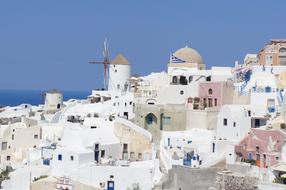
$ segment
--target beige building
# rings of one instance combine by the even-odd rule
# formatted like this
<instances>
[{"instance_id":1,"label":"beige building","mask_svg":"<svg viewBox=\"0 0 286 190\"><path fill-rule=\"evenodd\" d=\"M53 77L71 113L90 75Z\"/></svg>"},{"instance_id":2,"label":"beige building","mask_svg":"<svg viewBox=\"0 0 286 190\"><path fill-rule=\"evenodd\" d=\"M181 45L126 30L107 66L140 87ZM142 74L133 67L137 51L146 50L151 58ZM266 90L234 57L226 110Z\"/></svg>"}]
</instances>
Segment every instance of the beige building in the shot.
<instances>
[{"instance_id":1,"label":"beige building","mask_svg":"<svg viewBox=\"0 0 286 190\"><path fill-rule=\"evenodd\" d=\"M163 130L168 131L176 131L185 130L186 128L186 110L187 110L184 104L180 105L158 105L140 104L136 104L135 109L135 114L136 116L134 120L135 123L140 126L151 132L153 136L154 142L158 142L159 139L160 141L161 133L159 133Z\"/></svg>"},{"instance_id":2,"label":"beige building","mask_svg":"<svg viewBox=\"0 0 286 190\"><path fill-rule=\"evenodd\" d=\"M35 147L39 144L42 137L41 127L37 125L37 121L29 119L23 118L22 122L15 123L7 127L5 131L3 132L2 137L0 140L1 146L0 155L0 164L2 168L8 165L11 166L12 163L22 162L22 160L26 158L27 154L27 149Z\"/></svg>"},{"instance_id":3,"label":"beige building","mask_svg":"<svg viewBox=\"0 0 286 190\"><path fill-rule=\"evenodd\" d=\"M286 65L286 39L273 39L263 48L262 48L258 54L258 61L260 65L271 66L271 65L275 66L282 65Z\"/></svg>"},{"instance_id":4,"label":"beige building","mask_svg":"<svg viewBox=\"0 0 286 190\"><path fill-rule=\"evenodd\" d=\"M122 119L118 118L115 122L114 127L114 132L115 136L119 138L120 140L122 150L121 150L123 157L130 159L131 161L142 160L146 160L151 159L152 153L152 136L149 132L144 130L138 126L127 120Z\"/></svg>"}]
</instances>

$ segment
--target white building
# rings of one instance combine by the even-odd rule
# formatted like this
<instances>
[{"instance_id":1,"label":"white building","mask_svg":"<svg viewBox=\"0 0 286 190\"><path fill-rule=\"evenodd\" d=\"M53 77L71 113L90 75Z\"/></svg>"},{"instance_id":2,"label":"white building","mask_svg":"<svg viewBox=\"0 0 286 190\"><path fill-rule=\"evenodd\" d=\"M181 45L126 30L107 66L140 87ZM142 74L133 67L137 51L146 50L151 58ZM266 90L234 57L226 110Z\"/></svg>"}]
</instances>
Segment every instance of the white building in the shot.
<instances>
[{"instance_id":1,"label":"white building","mask_svg":"<svg viewBox=\"0 0 286 190\"><path fill-rule=\"evenodd\" d=\"M249 82L245 88L250 94L250 100L252 115L254 117L264 117L268 114L273 115L280 111L283 100L284 92L284 90L282 86L279 81L274 74L269 73L265 72L257 72L253 74L252 74Z\"/></svg>"},{"instance_id":2,"label":"white building","mask_svg":"<svg viewBox=\"0 0 286 190\"><path fill-rule=\"evenodd\" d=\"M78 124L71 124L65 127L63 133L61 140L58 144L53 154L52 166L53 168L53 175L60 176L68 174L73 170L77 170L81 166L85 164L95 163L99 162L101 158L106 158L119 159L120 146L120 142L113 133L113 128L111 122L107 122L103 125L97 126L93 128L93 125L89 126L82 126Z\"/></svg>"},{"instance_id":3,"label":"white building","mask_svg":"<svg viewBox=\"0 0 286 190\"><path fill-rule=\"evenodd\" d=\"M173 165L184 165L190 167L196 168L203 167L208 167L216 164L224 159L224 154L222 155L217 152L216 151L214 140L215 135L213 131L208 130L204 129L193 129L185 131L163 132L162 137L160 148L160 153L162 161L166 169L171 169Z\"/></svg>"},{"instance_id":4,"label":"white building","mask_svg":"<svg viewBox=\"0 0 286 190\"><path fill-rule=\"evenodd\" d=\"M46 91L45 96L44 111L47 113L54 113L62 108L63 102L63 94L60 92L56 90L52 90L47 92Z\"/></svg>"},{"instance_id":5,"label":"white building","mask_svg":"<svg viewBox=\"0 0 286 190\"><path fill-rule=\"evenodd\" d=\"M225 140L229 141L238 142L244 138L250 130L251 126L251 111L250 106L246 105L225 105L223 106L222 106L220 111L218 115L217 124L217 130L216 139L219 140Z\"/></svg>"}]
</instances>

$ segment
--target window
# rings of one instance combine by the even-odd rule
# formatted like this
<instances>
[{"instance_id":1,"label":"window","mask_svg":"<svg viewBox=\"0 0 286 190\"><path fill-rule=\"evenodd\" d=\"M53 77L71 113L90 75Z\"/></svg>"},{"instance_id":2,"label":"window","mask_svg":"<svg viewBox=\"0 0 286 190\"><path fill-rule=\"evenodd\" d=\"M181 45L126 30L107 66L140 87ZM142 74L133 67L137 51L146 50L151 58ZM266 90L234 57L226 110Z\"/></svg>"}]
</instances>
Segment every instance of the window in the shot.
<instances>
[{"instance_id":1,"label":"window","mask_svg":"<svg viewBox=\"0 0 286 190\"><path fill-rule=\"evenodd\" d=\"M266 154L263 154L263 159L265 162L266 158Z\"/></svg>"},{"instance_id":2,"label":"window","mask_svg":"<svg viewBox=\"0 0 286 190\"><path fill-rule=\"evenodd\" d=\"M128 153L128 144L123 144L123 153Z\"/></svg>"},{"instance_id":3,"label":"window","mask_svg":"<svg viewBox=\"0 0 286 190\"><path fill-rule=\"evenodd\" d=\"M248 159L251 160L252 160L252 153L248 153Z\"/></svg>"},{"instance_id":4,"label":"window","mask_svg":"<svg viewBox=\"0 0 286 190\"><path fill-rule=\"evenodd\" d=\"M12 140L14 140L14 134L12 134Z\"/></svg>"},{"instance_id":5,"label":"window","mask_svg":"<svg viewBox=\"0 0 286 190\"><path fill-rule=\"evenodd\" d=\"M132 161L135 157L135 153L134 152L130 152L130 159L132 159Z\"/></svg>"},{"instance_id":6,"label":"window","mask_svg":"<svg viewBox=\"0 0 286 190\"><path fill-rule=\"evenodd\" d=\"M245 150L247 148L247 144L244 144L243 146L243 150Z\"/></svg>"},{"instance_id":7,"label":"window","mask_svg":"<svg viewBox=\"0 0 286 190\"><path fill-rule=\"evenodd\" d=\"M177 76L173 76L172 81L173 84L177 84L178 80Z\"/></svg>"},{"instance_id":8,"label":"window","mask_svg":"<svg viewBox=\"0 0 286 190\"><path fill-rule=\"evenodd\" d=\"M233 122L233 127L236 127L236 122Z\"/></svg>"},{"instance_id":9,"label":"window","mask_svg":"<svg viewBox=\"0 0 286 190\"><path fill-rule=\"evenodd\" d=\"M71 162L72 161L74 160L74 156L72 154L70 157Z\"/></svg>"},{"instance_id":10,"label":"window","mask_svg":"<svg viewBox=\"0 0 286 190\"><path fill-rule=\"evenodd\" d=\"M272 55L266 55L266 59L265 57L266 61L266 63L264 63L268 66L272 65L272 61L273 63L272 59Z\"/></svg>"},{"instance_id":11,"label":"window","mask_svg":"<svg viewBox=\"0 0 286 190\"><path fill-rule=\"evenodd\" d=\"M214 105L216 108L217 104L217 98L215 98L214 101Z\"/></svg>"},{"instance_id":12,"label":"window","mask_svg":"<svg viewBox=\"0 0 286 190\"><path fill-rule=\"evenodd\" d=\"M251 117L251 112L252 111L248 110L248 116Z\"/></svg>"},{"instance_id":13,"label":"window","mask_svg":"<svg viewBox=\"0 0 286 190\"><path fill-rule=\"evenodd\" d=\"M280 160L279 159L278 155L277 157L275 157L276 160Z\"/></svg>"},{"instance_id":14,"label":"window","mask_svg":"<svg viewBox=\"0 0 286 190\"><path fill-rule=\"evenodd\" d=\"M180 80L179 81L181 85L187 85L188 82L185 76L180 76Z\"/></svg>"},{"instance_id":15,"label":"window","mask_svg":"<svg viewBox=\"0 0 286 190\"><path fill-rule=\"evenodd\" d=\"M8 143L6 142L2 142L1 146L1 150L7 150L7 147Z\"/></svg>"},{"instance_id":16,"label":"window","mask_svg":"<svg viewBox=\"0 0 286 190\"><path fill-rule=\"evenodd\" d=\"M209 77L206 77L206 81L209 81L207 82L211 81L211 76L207 76Z\"/></svg>"},{"instance_id":17,"label":"window","mask_svg":"<svg viewBox=\"0 0 286 190\"><path fill-rule=\"evenodd\" d=\"M256 151L259 152L259 146L256 146Z\"/></svg>"},{"instance_id":18,"label":"window","mask_svg":"<svg viewBox=\"0 0 286 190\"><path fill-rule=\"evenodd\" d=\"M275 112L275 99L267 99L267 107L269 112L271 113Z\"/></svg>"},{"instance_id":19,"label":"window","mask_svg":"<svg viewBox=\"0 0 286 190\"><path fill-rule=\"evenodd\" d=\"M283 48L280 48L279 53L279 64L282 65L286 65L286 48L285 47L281 47Z\"/></svg>"},{"instance_id":20,"label":"window","mask_svg":"<svg viewBox=\"0 0 286 190\"><path fill-rule=\"evenodd\" d=\"M260 119L255 119L254 122L255 127L259 127L260 125Z\"/></svg>"},{"instance_id":21,"label":"window","mask_svg":"<svg viewBox=\"0 0 286 190\"><path fill-rule=\"evenodd\" d=\"M61 161L62 161L62 155L60 153L58 156L58 160Z\"/></svg>"},{"instance_id":22,"label":"window","mask_svg":"<svg viewBox=\"0 0 286 190\"><path fill-rule=\"evenodd\" d=\"M6 160L9 161L11 160L11 156L6 156Z\"/></svg>"},{"instance_id":23,"label":"window","mask_svg":"<svg viewBox=\"0 0 286 190\"><path fill-rule=\"evenodd\" d=\"M120 84L117 84L117 89L120 89Z\"/></svg>"},{"instance_id":24,"label":"window","mask_svg":"<svg viewBox=\"0 0 286 190\"><path fill-rule=\"evenodd\" d=\"M282 65L286 65L286 56L279 56L279 64Z\"/></svg>"},{"instance_id":25,"label":"window","mask_svg":"<svg viewBox=\"0 0 286 190\"><path fill-rule=\"evenodd\" d=\"M142 158L142 153L138 153L138 159L141 160Z\"/></svg>"},{"instance_id":26,"label":"window","mask_svg":"<svg viewBox=\"0 0 286 190\"><path fill-rule=\"evenodd\" d=\"M163 116L163 125L170 125L171 123L171 117L167 116Z\"/></svg>"},{"instance_id":27,"label":"window","mask_svg":"<svg viewBox=\"0 0 286 190\"><path fill-rule=\"evenodd\" d=\"M207 103L206 98L203 98L203 106L206 107L207 107Z\"/></svg>"},{"instance_id":28,"label":"window","mask_svg":"<svg viewBox=\"0 0 286 190\"><path fill-rule=\"evenodd\" d=\"M286 55L286 48L285 47L281 47L283 48L280 48L279 53L285 53Z\"/></svg>"},{"instance_id":29,"label":"window","mask_svg":"<svg viewBox=\"0 0 286 190\"><path fill-rule=\"evenodd\" d=\"M208 89L208 94L211 95L213 94L213 90L211 89L212 88Z\"/></svg>"},{"instance_id":30,"label":"window","mask_svg":"<svg viewBox=\"0 0 286 190\"><path fill-rule=\"evenodd\" d=\"M208 98L208 107L213 107L213 99L212 98Z\"/></svg>"},{"instance_id":31,"label":"window","mask_svg":"<svg viewBox=\"0 0 286 190\"><path fill-rule=\"evenodd\" d=\"M180 94L183 95L184 93L183 89L182 91L181 89Z\"/></svg>"},{"instance_id":32,"label":"window","mask_svg":"<svg viewBox=\"0 0 286 190\"><path fill-rule=\"evenodd\" d=\"M189 76L189 83L193 81L193 76Z\"/></svg>"},{"instance_id":33,"label":"window","mask_svg":"<svg viewBox=\"0 0 286 190\"><path fill-rule=\"evenodd\" d=\"M271 91L271 87L267 86L266 88L265 86L265 91L266 93L270 93Z\"/></svg>"},{"instance_id":34,"label":"window","mask_svg":"<svg viewBox=\"0 0 286 190\"><path fill-rule=\"evenodd\" d=\"M227 119L225 117L223 120L223 125L226 126L227 126Z\"/></svg>"},{"instance_id":35,"label":"window","mask_svg":"<svg viewBox=\"0 0 286 190\"><path fill-rule=\"evenodd\" d=\"M89 127L92 129L96 129L98 127L94 126Z\"/></svg>"},{"instance_id":36,"label":"window","mask_svg":"<svg viewBox=\"0 0 286 190\"><path fill-rule=\"evenodd\" d=\"M34 136L34 139L38 139L38 135L36 133Z\"/></svg>"},{"instance_id":37,"label":"window","mask_svg":"<svg viewBox=\"0 0 286 190\"><path fill-rule=\"evenodd\" d=\"M117 69L115 69L115 72L117 72Z\"/></svg>"},{"instance_id":38,"label":"window","mask_svg":"<svg viewBox=\"0 0 286 190\"><path fill-rule=\"evenodd\" d=\"M105 150L101 150L101 158L104 158L105 156Z\"/></svg>"}]
</instances>

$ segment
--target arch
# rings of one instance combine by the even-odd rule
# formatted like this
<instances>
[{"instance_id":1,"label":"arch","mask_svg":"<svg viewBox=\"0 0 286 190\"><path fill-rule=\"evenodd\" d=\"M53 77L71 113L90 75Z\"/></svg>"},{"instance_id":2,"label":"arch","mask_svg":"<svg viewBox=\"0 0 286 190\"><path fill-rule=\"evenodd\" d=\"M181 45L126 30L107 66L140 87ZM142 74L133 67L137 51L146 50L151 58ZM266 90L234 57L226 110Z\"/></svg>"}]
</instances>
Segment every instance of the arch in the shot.
<instances>
[{"instance_id":1,"label":"arch","mask_svg":"<svg viewBox=\"0 0 286 190\"><path fill-rule=\"evenodd\" d=\"M156 104L156 99L152 98L150 98L146 100L146 103L150 105L152 105Z\"/></svg>"},{"instance_id":2,"label":"arch","mask_svg":"<svg viewBox=\"0 0 286 190\"><path fill-rule=\"evenodd\" d=\"M145 128L147 129L155 126L156 124L157 126L157 117L152 113L148 113L145 117Z\"/></svg>"},{"instance_id":3,"label":"arch","mask_svg":"<svg viewBox=\"0 0 286 190\"><path fill-rule=\"evenodd\" d=\"M286 48L285 47L281 47L279 50L279 54L280 53L286 54Z\"/></svg>"}]
</instances>

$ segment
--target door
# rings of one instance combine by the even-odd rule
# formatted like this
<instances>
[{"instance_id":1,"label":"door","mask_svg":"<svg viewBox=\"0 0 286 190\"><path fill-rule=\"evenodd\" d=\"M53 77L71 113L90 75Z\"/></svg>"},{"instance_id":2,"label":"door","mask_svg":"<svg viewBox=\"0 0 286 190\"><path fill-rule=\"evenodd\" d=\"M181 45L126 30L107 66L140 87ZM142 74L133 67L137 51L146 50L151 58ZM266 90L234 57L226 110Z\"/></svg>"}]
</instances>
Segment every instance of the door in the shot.
<instances>
[{"instance_id":1,"label":"door","mask_svg":"<svg viewBox=\"0 0 286 190\"><path fill-rule=\"evenodd\" d=\"M128 159L128 144L123 144L123 159L126 160Z\"/></svg>"},{"instance_id":2,"label":"door","mask_svg":"<svg viewBox=\"0 0 286 190\"><path fill-rule=\"evenodd\" d=\"M99 144L95 144L94 155L94 159L97 163L99 160Z\"/></svg>"}]
</instances>

